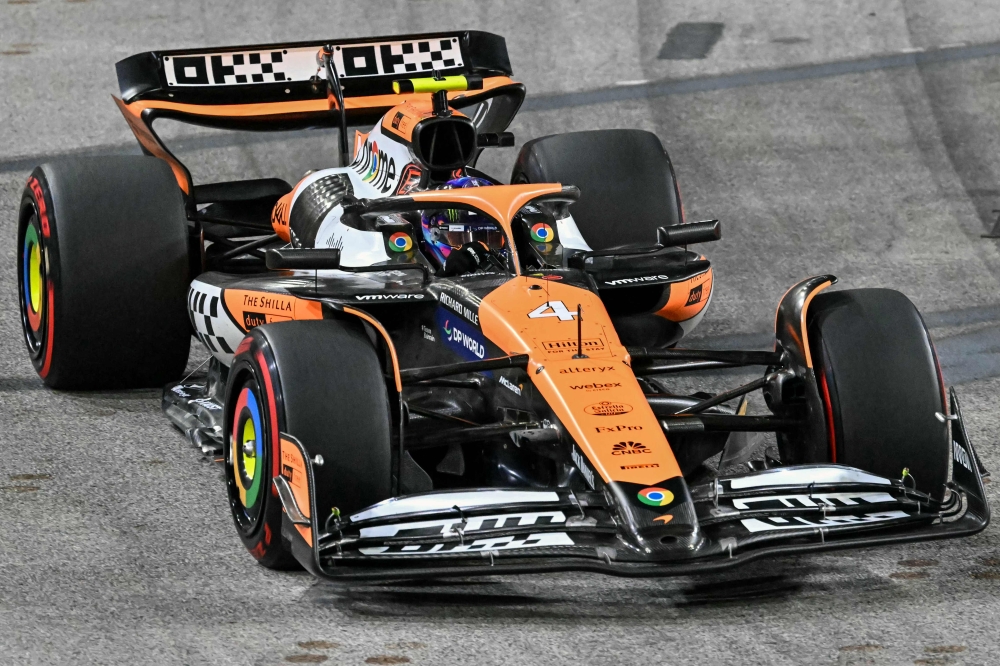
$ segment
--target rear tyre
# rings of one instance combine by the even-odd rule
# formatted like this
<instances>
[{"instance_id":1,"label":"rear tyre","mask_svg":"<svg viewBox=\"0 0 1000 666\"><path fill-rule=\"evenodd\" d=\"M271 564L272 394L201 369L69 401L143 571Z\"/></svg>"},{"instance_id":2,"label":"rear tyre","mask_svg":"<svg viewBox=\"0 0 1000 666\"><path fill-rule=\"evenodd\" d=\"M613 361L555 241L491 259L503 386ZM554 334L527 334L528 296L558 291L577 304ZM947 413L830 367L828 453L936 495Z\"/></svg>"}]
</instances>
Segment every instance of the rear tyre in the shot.
<instances>
[{"instance_id":1,"label":"rear tyre","mask_svg":"<svg viewBox=\"0 0 1000 666\"><path fill-rule=\"evenodd\" d=\"M240 346L230 372L225 412L226 473L230 504L237 530L246 548L265 567L279 569L297 566L281 536L282 506L271 481L279 471L279 433L291 434L302 443L312 460L321 455L324 463L313 465L317 511L321 527L334 506L345 516L391 496L391 420L387 390L376 350L360 328L329 320L286 322L254 328Z\"/></svg>"},{"instance_id":2,"label":"rear tyre","mask_svg":"<svg viewBox=\"0 0 1000 666\"><path fill-rule=\"evenodd\" d=\"M63 389L101 389L158 386L180 377L187 361L192 330L184 307L189 278L187 223L182 195L168 165L157 159L138 155L72 159L35 168L22 197L18 221L18 273L20 309L26 345L35 369L49 387Z\"/></svg>"},{"instance_id":3,"label":"rear tyre","mask_svg":"<svg viewBox=\"0 0 1000 666\"><path fill-rule=\"evenodd\" d=\"M931 340L916 307L900 292L884 289L860 289L818 294L808 310L811 353L831 439L830 461L851 466L888 478L898 479L907 467L918 489L939 500L943 497L949 471L950 449L946 425L935 418L935 412L946 413L944 386Z\"/></svg>"},{"instance_id":4,"label":"rear tyre","mask_svg":"<svg viewBox=\"0 0 1000 666\"><path fill-rule=\"evenodd\" d=\"M672 164L658 137L647 131L620 129L577 132L547 136L524 143L514 167L510 183L558 183L577 186L581 191L580 198L571 211L578 228L592 249L601 250L627 245L653 245L657 240L657 227L682 223L683 213Z\"/></svg>"}]
</instances>

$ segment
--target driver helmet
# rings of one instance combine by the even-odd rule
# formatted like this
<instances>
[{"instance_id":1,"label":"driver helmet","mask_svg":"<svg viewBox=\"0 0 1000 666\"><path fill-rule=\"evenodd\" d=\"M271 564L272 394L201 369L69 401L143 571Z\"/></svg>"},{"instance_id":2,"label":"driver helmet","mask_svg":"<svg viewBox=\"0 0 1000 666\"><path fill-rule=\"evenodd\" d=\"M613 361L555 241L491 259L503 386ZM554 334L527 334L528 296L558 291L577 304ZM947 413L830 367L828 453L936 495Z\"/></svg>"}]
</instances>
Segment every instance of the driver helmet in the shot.
<instances>
[{"instance_id":1,"label":"driver helmet","mask_svg":"<svg viewBox=\"0 0 1000 666\"><path fill-rule=\"evenodd\" d=\"M426 247L434 256L438 263L443 266L451 252L470 242L480 242L492 250L500 250L504 245L504 236L502 230L493 219L475 212L464 210L451 209L447 210L427 210L421 214L421 228ZM479 177L465 176L447 181L440 189L462 188L493 185L489 181Z\"/></svg>"}]
</instances>

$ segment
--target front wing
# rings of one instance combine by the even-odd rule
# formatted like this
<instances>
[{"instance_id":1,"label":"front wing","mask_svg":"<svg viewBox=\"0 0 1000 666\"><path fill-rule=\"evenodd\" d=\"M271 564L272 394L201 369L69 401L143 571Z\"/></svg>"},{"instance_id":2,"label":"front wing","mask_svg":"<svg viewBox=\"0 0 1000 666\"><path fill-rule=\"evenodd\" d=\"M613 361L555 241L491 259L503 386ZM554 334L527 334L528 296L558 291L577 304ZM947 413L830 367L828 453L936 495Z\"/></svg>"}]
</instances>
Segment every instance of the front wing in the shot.
<instances>
[{"instance_id":1,"label":"front wing","mask_svg":"<svg viewBox=\"0 0 1000 666\"><path fill-rule=\"evenodd\" d=\"M652 554L637 551L621 534L612 500L603 493L550 489L484 489L426 493L387 500L350 516L318 516L312 503L313 480L307 452L292 436L281 437L283 475L274 481L285 509L283 531L297 559L314 575L335 580L390 579L576 571L587 571L631 577L683 575L720 571L764 557L973 535L985 528L990 520L979 460L967 435L956 396L952 390L953 479L945 499L938 503L900 481L885 479L842 465L813 465L778 468L736 477L725 477L690 489L700 527L698 533L665 538L667 547Z\"/></svg>"}]
</instances>

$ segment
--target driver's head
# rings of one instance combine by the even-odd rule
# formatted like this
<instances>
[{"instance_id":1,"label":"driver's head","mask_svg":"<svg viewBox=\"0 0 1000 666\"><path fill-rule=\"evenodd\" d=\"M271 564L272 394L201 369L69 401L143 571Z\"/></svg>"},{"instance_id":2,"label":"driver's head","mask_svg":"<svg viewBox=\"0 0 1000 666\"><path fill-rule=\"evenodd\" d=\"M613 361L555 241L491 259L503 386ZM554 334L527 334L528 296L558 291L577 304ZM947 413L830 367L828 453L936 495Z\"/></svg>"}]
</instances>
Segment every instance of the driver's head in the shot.
<instances>
[{"instance_id":1,"label":"driver's head","mask_svg":"<svg viewBox=\"0 0 1000 666\"><path fill-rule=\"evenodd\" d=\"M424 211L421 217L422 234L427 248L437 261L440 266L444 266L450 254L468 243L480 243L490 250L501 250L504 244L504 236L501 229L491 218L467 210L442 210ZM492 185L488 180L467 176L448 181L441 189L460 188Z\"/></svg>"}]
</instances>

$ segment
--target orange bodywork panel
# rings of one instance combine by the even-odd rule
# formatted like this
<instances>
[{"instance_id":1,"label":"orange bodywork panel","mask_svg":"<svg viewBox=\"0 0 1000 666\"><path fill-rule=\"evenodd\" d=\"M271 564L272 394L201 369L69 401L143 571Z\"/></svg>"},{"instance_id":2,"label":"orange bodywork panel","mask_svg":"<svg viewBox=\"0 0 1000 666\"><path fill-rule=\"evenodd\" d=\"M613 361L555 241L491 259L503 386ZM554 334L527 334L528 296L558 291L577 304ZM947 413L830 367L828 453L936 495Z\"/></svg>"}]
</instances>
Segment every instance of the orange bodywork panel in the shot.
<instances>
[{"instance_id":1,"label":"orange bodywork panel","mask_svg":"<svg viewBox=\"0 0 1000 666\"><path fill-rule=\"evenodd\" d=\"M131 105L125 104L119 97L112 96L137 140L144 149L153 156L162 159L168 163L172 170L180 188L186 194L190 194L192 185L190 173L162 143L153 131L141 118L142 109L135 104Z\"/></svg>"},{"instance_id":2,"label":"orange bodywork panel","mask_svg":"<svg viewBox=\"0 0 1000 666\"><path fill-rule=\"evenodd\" d=\"M311 518L311 502L306 464L301 451L295 444L281 436L280 443L280 449L281 475L287 479L296 503L301 513L307 518ZM296 529L309 546L313 545L312 531L311 526L295 524Z\"/></svg>"},{"instance_id":3,"label":"orange bodywork panel","mask_svg":"<svg viewBox=\"0 0 1000 666\"><path fill-rule=\"evenodd\" d=\"M525 354L529 356L528 374L533 383L604 480L650 485L682 475L680 469L659 423L629 365L629 358L599 297L587 290L553 281L530 278L515 278L484 297L478 311L483 334L508 354ZM578 350L576 309L582 308L582 346L586 359L573 359Z\"/></svg>"},{"instance_id":4,"label":"orange bodywork panel","mask_svg":"<svg viewBox=\"0 0 1000 666\"><path fill-rule=\"evenodd\" d=\"M656 314L671 321L678 322L686 321L700 314L707 306L713 287L713 271L710 267L708 270L687 280L670 284L670 293L667 303Z\"/></svg>"},{"instance_id":5,"label":"orange bodywork panel","mask_svg":"<svg viewBox=\"0 0 1000 666\"><path fill-rule=\"evenodd\" d=\"M290 242L290 210L295 191L294 188L292 191L282 196L278 201L272 211L271 220L273 230L275 234L285 242Z\"/></svg>"},{"instance_id":6,"label":"orange bodywork panel","mask_svg":"<svg viewBox=\"0 0 1000 666\"><path fill-rule=\"evenodd\" d=\"M395 346L390 336L384 327L379 321L369 314L357 309L348 307L343 307L344 312L358 317L366 321L373 326L386 342L392 363L395 385L398 393L402 393L402 383L398 358Z\"/></svg>"}]
</instances>

